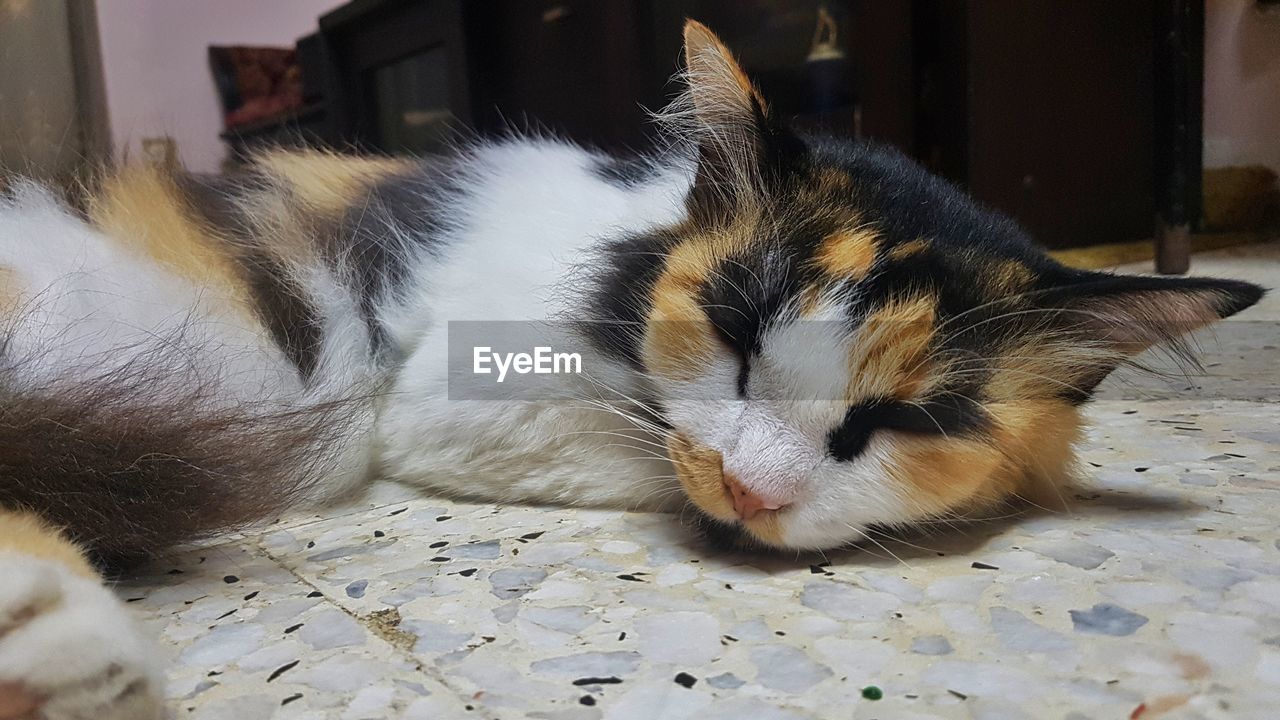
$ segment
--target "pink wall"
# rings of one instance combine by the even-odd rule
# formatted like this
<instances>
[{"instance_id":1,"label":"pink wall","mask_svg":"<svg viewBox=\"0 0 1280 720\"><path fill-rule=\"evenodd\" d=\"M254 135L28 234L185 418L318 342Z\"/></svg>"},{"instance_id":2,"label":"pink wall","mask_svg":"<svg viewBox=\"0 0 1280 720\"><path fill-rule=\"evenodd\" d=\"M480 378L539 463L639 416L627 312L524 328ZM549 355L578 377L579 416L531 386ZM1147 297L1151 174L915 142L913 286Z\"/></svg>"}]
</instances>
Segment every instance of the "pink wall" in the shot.
<instances>
[{"instance_id":1,"label":"pink wall","mask_svg":"<svg viewBox=\"0 0 1280 720\"><path fill-rule=\"evenodd\" d=\"M1206 6L1204 161L1206 167L1249 164L1266 164L1280 173L1280 8L1262 12L1253 0L1208 0Z\"/></svg>"},{"instance_id":2,"label":"pink wall","mask_svg":"<svg viewBox=\"0 0 1280 720\"><path fill-rule=\"evenodd\" d=\"M116 156L141 157L140 140L145 137L167 135L176 138L179 153L186 166L197 171L217 171L226 150L218 135L222 128L222 113L207 61L208 44L292 45L297 38L315 29L317 16L342 3L338 0L109 0L97 3L108 109Z\"/></svg>"}]
</instances>

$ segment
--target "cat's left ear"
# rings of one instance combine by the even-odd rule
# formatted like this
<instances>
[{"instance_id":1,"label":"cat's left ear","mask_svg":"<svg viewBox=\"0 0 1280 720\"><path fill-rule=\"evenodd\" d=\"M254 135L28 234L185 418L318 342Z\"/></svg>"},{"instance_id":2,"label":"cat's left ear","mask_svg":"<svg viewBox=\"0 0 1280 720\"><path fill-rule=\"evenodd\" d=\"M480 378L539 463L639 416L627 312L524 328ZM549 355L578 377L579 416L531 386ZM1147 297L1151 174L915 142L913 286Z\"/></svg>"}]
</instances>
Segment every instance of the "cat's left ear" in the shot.
<instances>
[{"instance_id":1,"label":"cat's left ear","mask_svg":"<svg viewBox=\"0 0 1280 720\"><path fill-rule=\"evenodd\" d=\"M1079 401L1087 400L1101 381L1128 359L1156 345L1170 343L1178 353L1177 340L1185 334L1232 315L1256 303L1265 294L1263 288L1247 282L1206 278L1177 278L1117 275L1062 269L1061 276L1049 280L1051 287L1037 294L1039 307L1050 312L1047 323L1038 313L1021 314L1021 318L1035 322L1035 332L1042 335L1052 348L1054 380L1070 390Z\"/></svg>"},{"instance_id":2,"label":"cat's left ear","mask_svg":"<svg viewBox=\"0 0 1280 720\"><path fill-rule=\"evenodd\" d=\"M1255 304L1266 293L1263 288L1248 282L1207 278L1179 278L1114 275L1105 272L1072 272L1071 281L1050 290L1042 300L1043 304L1058 310L1056 325L1084 342L1101 346L1125 356L1135 355L1155 345L1173 340L1185 334L1235 314Z\"/></svg>"},{"instance_id":3,"label":"cat's left ear","mask_svg":"<svg viewBox=\"0 0 1280 720\"><path fill-rule=\"evenodd\" d=\"M772 154L777 154L780 130L770 119L768 105L729 50L713 32L697 21L688 20L684 29L687 92L684 106L677 113L685 116L686 129L696 139L698 150L698 170L693 191L695 196L712 203L733 203L747 198L758 191Z\"/></svg>"}]
</instances>

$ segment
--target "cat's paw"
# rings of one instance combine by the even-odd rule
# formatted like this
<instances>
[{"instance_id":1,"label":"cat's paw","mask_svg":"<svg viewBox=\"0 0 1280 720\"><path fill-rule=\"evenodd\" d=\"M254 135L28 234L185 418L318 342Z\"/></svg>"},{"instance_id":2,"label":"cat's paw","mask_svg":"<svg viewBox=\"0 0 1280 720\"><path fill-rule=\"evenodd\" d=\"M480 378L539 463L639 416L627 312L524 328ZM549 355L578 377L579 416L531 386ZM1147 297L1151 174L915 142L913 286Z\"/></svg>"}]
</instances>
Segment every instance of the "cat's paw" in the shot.
<instances>
[{"instance_id":1,"label":"cat's paw","mask_svg":"<svg viewBox=\"0 0 1280 720\"><path fill-rule=\"evenodd\" d=\"M162 686L155 649L142 633L122 602L98 581L74 574L59 563L16 553L0 552L0 720L152 720L162 716Z\"/></svg>"}]
</instances>

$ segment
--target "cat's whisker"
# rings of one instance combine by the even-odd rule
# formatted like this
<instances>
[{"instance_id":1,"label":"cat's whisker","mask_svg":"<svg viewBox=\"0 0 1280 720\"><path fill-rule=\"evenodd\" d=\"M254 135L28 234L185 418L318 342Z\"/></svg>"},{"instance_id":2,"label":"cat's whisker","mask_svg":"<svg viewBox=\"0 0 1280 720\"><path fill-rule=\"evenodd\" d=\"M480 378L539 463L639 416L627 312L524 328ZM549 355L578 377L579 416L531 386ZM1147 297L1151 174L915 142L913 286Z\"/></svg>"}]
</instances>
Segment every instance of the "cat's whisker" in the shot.
<instances>
[{"instance_id":1,"label":"cat's whisker","mask_svg":"<svg viewBox=\"0 0 1280 720\"><path fill-rule=\"evenodd\" d=\"M935 548L932 548L909 542L898 534L893 534L871 527L867 527L865 531L869 534L874 532L879 534L881 538L889 542L900 544L913 549L929 553L935 553L939 551Z\"/></svg>"},{"instance_id":2,"label":"cat's whisker","mask_svg":"<svg viewBox=\"0 0 1280 720\"><path fill-rule=\"evenodd\" d=\"M658 414L656 410L644 402L616 388L588 373L585 372L580 375L590 382L598 389L605 390L618 396L630 403L648 411Z\"/></svg>"},{"instance_id":3,"label":"cat's whisker","mask_svg":"<svg viewBox=\"0 0 1280 720\"><path fill-rule=\"evenodd\" d=\"M1084 393L1083 389L1068 382L1039 373L1010 368L1004 368L1002 372L1043 380L1048 383L1052 384L1071 391L1074 393ZM971 370L969 371L963 370L953 372L953 375L962 377L967 375L984 373L986 371Z\"/></svg>"},{"instance_id":4,"label":"cat's whisker","mask_svg":"<svg viewBox=\"0 0 1280 720\"><path fill-rule=\"evenodd\" d=\"M672 497L684 497L684 491L678 483L678 479L673 476L664 478L660 478L654 481L640 486L653 485L654 489L649 491L629 505L633 508L644 507L649 501L664 501Z\"/></svg>"},{"instance_id":5,"label":"cat's whisker","mask_svg":"<svg viewBox=\"0 0 1280 720\"><path fill-rule=\"evenodd\" d=\"M872 543L882 550L895 560L909 569L914 570L913 566L894 553L868 533L861 528L849 523L845 523L846 527Z\"/></svg>"},{"instance_id":6,"label":"cat's whisker","mask_svg":"<svg viewBox=\"0 0 1280 720\"><path fill-rule=\"evenodd\" d=\"M669 461L668 456L659 450L651 447L638 446L620 442L601 442L597 447L601 449L616 448L631 450L641 454L632 457L610 458L614 460L633 460L638 461L643 460L647 462L658 461ZM558 434L549 438L554 441L559 441L574 436L581 435L608 434L595 431L577 431L575 432Z\"/></svg>"},{"instance_id":7,"label":"cat's whisker","mask_svg":"<svg viewBox=\"0 0 1280 720\"><path fill-rule=\"evenodd\" d=\"M588 404L584 406L580 406L579 409L592 409L620 416L645 428L660 433L666 429L651 417L646 417L635 413L629 405L656 417L648 408L638 406L631 402L621 403L604 399L599 394L593 395L583 393L572 396L574 400Z\"/></svg>"},{"instance_id":8,"label":"cat's whisker","mask_svg":"<svg viewBox=\"0 0 1280 720\"><path fill-rule=\"evenodd\" d=\"M583 406L570 406L577 409L598 411L614 415L627 421L639 429L657 437L665 439L670 435L670 430L647 419L628 412L611 403L595 399L583 397L579 401L587 404Z\"/></svg>"},{"instance_id":9,"label":"cat's whisker","mask_svg":"<svg viewBox=\"0 0 1280 720\"><path fill-rule=\"evenodd\" d=\"M617 438L621 438L641 443L643 445L658 449L665 453L667 445L659 442L651 441L614 431L583 429L585 430L568 431L555 435L555 439L586 435L598 435ZM618 446L625 447L635 447L619 444ZM666 458L665 454L660 457Z\"/></svg>"},{"instance_id":10,"label":"cat's whisker","mask_svg":"<svg viewBox=\"0 0 1280 720\"><path fill-rule=\"evenodd\" d=\"M667 457L654 453L650 453L614 459L625 462L648 463L655 461L666 461ZM645 453L646 449L623 444L602 444L600 448L619 448L637 451L641 453Z\"/></svg>"},{"instance_id":11,"label":"cat's whisker","mask_svg":"<svg viewBox=\"0 0 1280 720\"><path fill-rule=\"evenodd\" d=\"M738 308L732 306L720 304L699 304L698 307L703 310L714 309L721 309L730 310L736 312L744 318L751 319L750 315ZM720 328L721 332L729 334L726 329ZM736 337L732 338L736 341Z\"/></svg>"}]
</instances>

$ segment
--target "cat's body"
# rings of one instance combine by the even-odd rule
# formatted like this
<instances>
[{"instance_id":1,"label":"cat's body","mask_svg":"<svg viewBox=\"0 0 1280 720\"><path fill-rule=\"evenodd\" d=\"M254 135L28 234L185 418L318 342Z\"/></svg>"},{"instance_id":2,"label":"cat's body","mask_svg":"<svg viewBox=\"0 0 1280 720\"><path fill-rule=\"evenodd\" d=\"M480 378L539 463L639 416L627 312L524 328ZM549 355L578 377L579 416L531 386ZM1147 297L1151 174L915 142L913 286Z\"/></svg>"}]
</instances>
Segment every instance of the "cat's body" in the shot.
<instances>
[{"instance_id":1,"label":"cat's body","mask_svg":"<svg viewBox=\"0 0 1280 720\"><path fill-rule=\"evenodd\" d=\"M142 642L81 557L122 561L147 556L176 542L359 490L374 476L395 479L435 493L494 501L592 505L651 510L689 507L712 534L734 543L799 549L833 547L862 537L865 528L960 515L1017 496L1050 496L1071 477L1080 406L1107 372L1144 348L1252 305L1261 289L1232 281L1127 278L1070 270L1051 261L1010 221L987 212L897 154L861 144L795 135L777 122L721 44L693 23L686 32L690 92L674 114L688 132L666 150L641 160L619 160L550 139L510 139L422 161L346 158L319 153L265 155L240 177L202 178L141 169L107 181L83 220L32 187L0 203L0 511L0 573L11 579L0 594L0 720L39 706L48 718L141 718L155 709L158 678ZM580 354L582 372L551 377L532 397L503 396L488 376L456 384L466 369L450 346L505 343L514 332Z\"/></svg>"},{"instance_id":2,"label":"cat's body","mask_svg":"<svg viewBox=\"0 0 1280 720\"><path fill-rule=\"evenodd\" d=\"M34 187L21 189L0 214L0 238L8 287L15 293L6 356L31 389L60 384L101 388L128 384L141 371L149 382L204 380L199 402L270 416L278 411L333 403L339 432L314 445L333 463L306 478L305 500L333 499L358 486L374 473L452 495L515 501L596 504L651 509L672 504L678 484L667 460L638 454L618 437L637 430L627 416L589 403L606 396L626 411L624 397L641 391L624 365L593 351L585 335L575 339L591 373L564 377L565 386L542 403L448 397L449 321L527 323L533 340L540 322L585 315L583 286L594 281L586 260L599 255L602 243L678 222L691 178L686 157L634 184L608 176L610 158L558 140L517 139L471 146L452 156L420 161L369 161L316 153L272 153L244 173L226 178L177 177L166 171L135 170L111 180L95 200L88 225ZM128 556L136 537L114 543L106 526L97 530L96 550ZM186 401L184 388L146 392L179 413ZM667 476L665 492L649 483L643 491L627 480ZM344 192L305 187L312 179L344 188ZM32 237L47 238L40 254L29 250Z\"/></svg>"},{"instance_id":3,"label":"cat's body","mask_svg":"<svg viewBox=\"0 0 1280 720\"><path fill-rule=\"evenodd\" d=\"M434 237L441 244L400 301L388 308L387 335L393 351L403 357L379 413L377 438L380 469L387 476L449 494L515 501L609 505L641 509L678 507L679 486L669 462L643 449L655 438L640 434L630 416L643 412L625 399L647 395L635 374L617 360L594 350L584 335L565 337L574 352L585 354L583 375L565 374L542 402L512 403L500 399L450 399L448 383L449 321L520 323L531 340L556 336L549 325L544 333L539 324L593 316L584 289L598 280L589 261L600 256L602 243L679 222L691 178L685 162L668 163L666 168L632 184L606 174L612 159L558 142L525 140L481 147L467 154L468 176L474 179L448 225L456 229ZM623 414L598 406L600 400L612 401ZM472 325L480 335L487 334L485 325Z\"/></svg>"}]
</instances>

